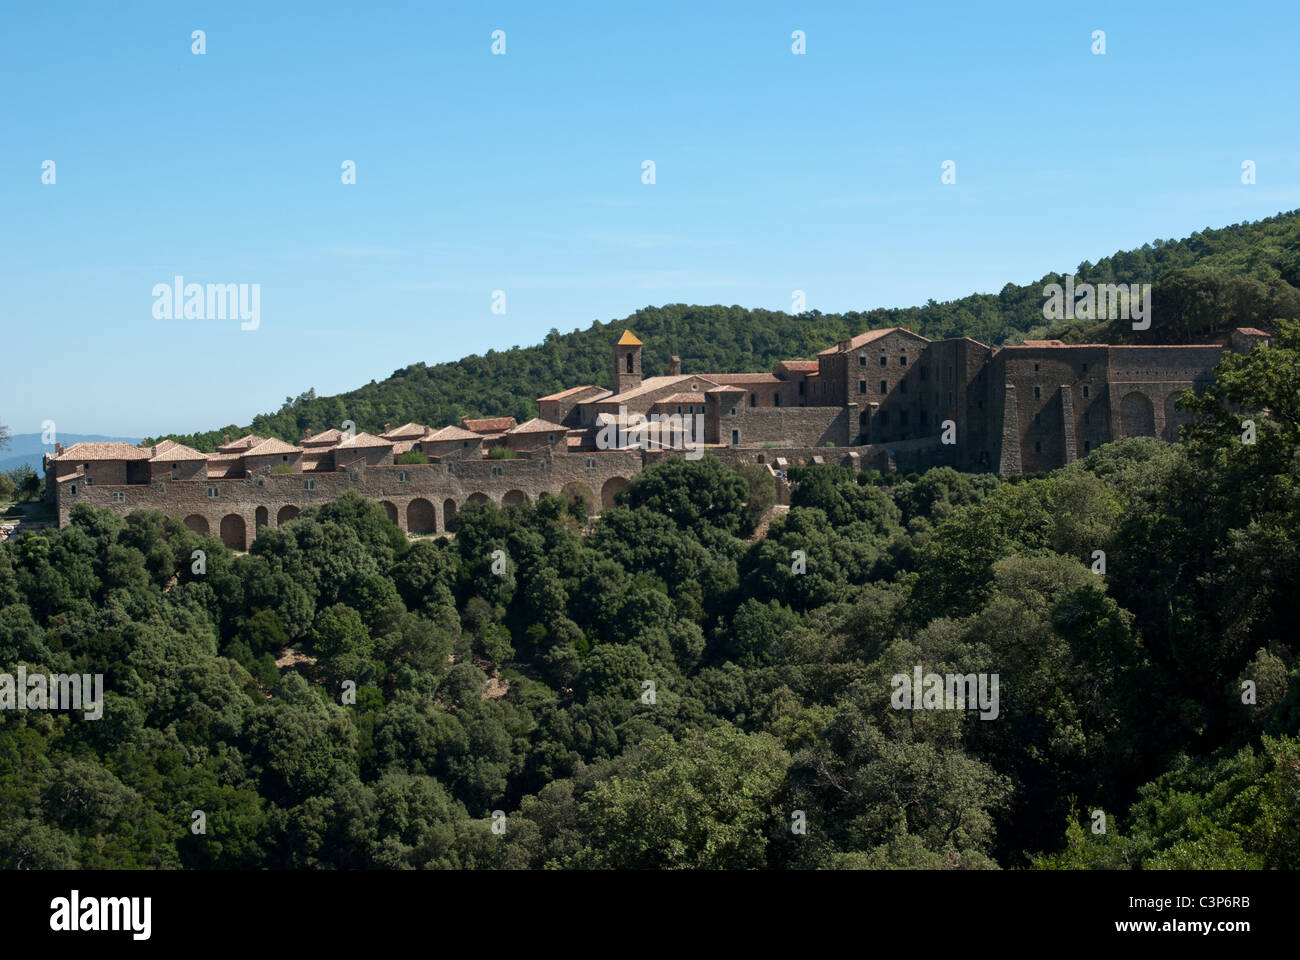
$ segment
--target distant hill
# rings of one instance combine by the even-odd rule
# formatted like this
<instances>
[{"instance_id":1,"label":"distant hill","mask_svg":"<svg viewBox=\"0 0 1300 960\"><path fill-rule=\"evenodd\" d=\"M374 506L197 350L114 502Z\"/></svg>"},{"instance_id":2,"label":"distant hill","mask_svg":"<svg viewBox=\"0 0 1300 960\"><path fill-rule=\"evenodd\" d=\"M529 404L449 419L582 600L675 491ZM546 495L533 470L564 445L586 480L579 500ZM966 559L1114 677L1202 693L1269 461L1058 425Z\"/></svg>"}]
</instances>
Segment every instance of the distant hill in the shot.
<instances>
[{"instance_id":1,"label":"distant hill","mask_svg":"<svg viewBox=\"0 0 1300 960\"><path fill-rule=\"evenodd\" d=\"M8 471L25 465L36 472L41 473L44 453L53 453L53 447L41 443L42 433L30 433L28 434L16 434L0 456L0 471ZM98 435L64 434L60 433L57 439L67 447L76 442L101 441L119 441L135 444L141 443L140 438L115 437Z\"/></svg>"},{"instance_id":2,"label":"distant hill","mask_svg":"<svg viewBox=\"0 0 1300 960\"><path fill-rule=\"evenodd\" d=\"M384 423L458 424L461 416L514 416L521 421L537 414L535 398L573 385L609 385L610 343L628 326L645 342L644 368L647 375L666 373L670 354L680 355L687 373L768 371L778 360L807 357L843 338L874 327L904 326L933 339L966 335L993 346L1050 336L1074 342L1183 343L1212 339L1239 325L1271 329L1274 319L1300 317L1300 210L1257 221L1198 232L1182 240L1160 240L1079 265L1074 274L1080 283L1154 283L1152 328L1136 335L1128 325L1071 321L1049 324L1043 317L1044 285L1064 282L1060 273L1023 285L1008 284L997 294L975 294L942 304L931 300L922 306L830 314L813 311L799 315L735 306L694 306L679 304L643 308L629 317L562 334L553 328L541 345L485 353L431 366L419 362L396 371L388 378L333 397L316 397L314 390L287 400L278 412L256 416L251 424L171 437L205 451L213 451L225 433L235 437L250 431L296 443L307 427L316 432L352 420L360 431L380 432Z\"/></svg>"}]
</instances>

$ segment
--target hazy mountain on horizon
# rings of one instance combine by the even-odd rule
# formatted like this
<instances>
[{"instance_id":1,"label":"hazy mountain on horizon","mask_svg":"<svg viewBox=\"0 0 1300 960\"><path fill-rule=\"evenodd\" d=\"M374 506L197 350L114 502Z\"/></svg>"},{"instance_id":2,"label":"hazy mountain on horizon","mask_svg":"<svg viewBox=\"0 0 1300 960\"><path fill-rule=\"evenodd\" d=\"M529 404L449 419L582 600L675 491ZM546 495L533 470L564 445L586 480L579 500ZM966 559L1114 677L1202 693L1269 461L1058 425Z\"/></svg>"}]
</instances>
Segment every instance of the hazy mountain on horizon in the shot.
<instances>
[{"instance_id":1,"label":"hazy mountain on horizon","mask_svg":"<svg viewBox=\"0 0 1300 960\"><path fill-rule=\"evenodd\" d=\"M41 443L42 433L13 434L10 444L0 452L0 470L7 471L26 465L39 474L42 470L43 454L53 452L53 446ZM119 441L134 444L140 443L141 438L84 434L61 434L57 437L65 448L76 442Z\"/></svg>"}]
</instances>

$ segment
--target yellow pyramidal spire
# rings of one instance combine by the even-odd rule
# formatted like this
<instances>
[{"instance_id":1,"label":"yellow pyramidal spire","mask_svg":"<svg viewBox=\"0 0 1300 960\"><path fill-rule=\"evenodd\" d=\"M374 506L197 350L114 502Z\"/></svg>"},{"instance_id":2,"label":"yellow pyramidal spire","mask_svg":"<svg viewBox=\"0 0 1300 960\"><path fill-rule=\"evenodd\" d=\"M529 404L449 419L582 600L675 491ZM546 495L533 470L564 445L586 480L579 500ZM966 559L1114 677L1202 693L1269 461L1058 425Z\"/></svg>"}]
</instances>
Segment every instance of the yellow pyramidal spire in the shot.
<instances>
[{"instance_id":1,"label":"yellow pyramidal spire","mask_svg":"<svg viewBox=\"0 0 1300 960\"><path fill-rule=\"evenodd\" d=\"M625 330L621 337L616 344L620 346L639 345L643 345L641 341L629 330Z\"/></svg>"}]
</instances>

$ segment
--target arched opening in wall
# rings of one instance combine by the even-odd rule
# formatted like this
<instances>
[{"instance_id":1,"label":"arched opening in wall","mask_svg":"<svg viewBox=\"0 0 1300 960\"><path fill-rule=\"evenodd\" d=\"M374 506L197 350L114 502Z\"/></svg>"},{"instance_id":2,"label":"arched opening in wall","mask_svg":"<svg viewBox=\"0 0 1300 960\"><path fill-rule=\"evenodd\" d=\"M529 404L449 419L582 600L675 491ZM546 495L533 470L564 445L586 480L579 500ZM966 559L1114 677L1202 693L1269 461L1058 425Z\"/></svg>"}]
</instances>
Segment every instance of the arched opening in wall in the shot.
<instances>
[{"instance_id":1,"label":"arched opening in wall","mask_svg":"<svg viewBox=\"0 0 1300 960\"><path fill-rule=\"evenodd\" d=\"M300 511L298 507L292 505L288 505L281 508L277 514L277 526L282 525L298 516Z\"/></svg>"},{"instance_id":2,"label":"arched opening in wall","mask_svg":"<svg viewBox=\"0 0 1300 960\"><path fill-rule=\"evenodd\" d=\"M467 499L467 504L474 504L481 503L485 504L491 502L488 496L480 492L476 492Z\"/></svg>"},{"instance_id":3,"label":"arched opening in wall","mask_svg":"<svg viewBox=\"0 0 1300 960\"><path fill-rule=\"evenodd\" d=\"M755 461L759 464L765 464L766 462L765 456L762 454L758 454Z\"/></svg>"},{"instance_id":4,"label":"arched opening in wall","mask_svg":"<svg viewBox=\"0 0 1300 960\"><path fill-rule=\"evenodd\" d=\"M1182 391L1168 395L1165 404L1165 420L1164 439L1177 442L1180 438L1180 427L1190 424L1194 420L1194 416L1188 412L1177 410L1175 404L1178 398L1182 395Z\"/></svg>"},{"instance_id":5,"label":"arched opening in wall","mask_svg":"<svg viewBox=\"0 0 1300 960\"><path fill-rule=\"evenodd\" d=\"M255 511L255 527L259 529L269 525L269 510L264 506L258 506Z\"/></svg>"},{"instance_id":6,"label":"arched opening in wall","mask_svg":"<svg viewBox=\"0 0 1300 960\"><path fill-rule=\"evenodd\" d=\"M423 498L418 498L411 501L407 508L407 524L408 532L415 534L427 534L436 532L436 524L434 508L431 502Z\"/></svg>"},{"instance_id":7,"label":"arched opening in wall","mask_svg":"<svg viewBox=\"0 0 1300 960\"><path fill-rule=\"evenodd\" d=\"M245 550L247 545L246 540L246 525L242 516L235 514L229 514L222 518L220 525L220 538L227 547L236 550Z\"/></svg>"},{"instance_id":8,"label":"arched opening in wall","mask_svg":"<svg viewBox=\"0 0 1300 960\"><path fill-rule=\"evenodd\" d=\"M190 530L199 534L206 534L210 532L209 524L206 518L200 515L194 514L185 517L183 523Z\"/></svg>"},{"instance_id":9,"label":"arched opening in wall","mask_svg":"<svg viewBox=\"0 0 1300 960\"><path fill-rule=\"evenodd\" d=\"M527 495L522 491L515 489L507 492L502 499L502 505L507 507L514 505L520 505L526 503L528 499Z\"/></svg>"},{"instance_id":10,"label":"arched opening in wall","mask_svg":"<svg viewBox=\"0 0 1300 960\"><path fill-rule=\"evenodd\" d=\"M585 505L585 509L588 514L596 502L593 492L587 484L577 481L571 481L562 488L561 495L571 503L581 503Z\"/></svg>"},{"instance_id":11,"label":"arched opening in wall","mask_svg":"<svg viewBox=\"0 0 1300 960\"><path fill-rule=\"evenodd\" d=\"M1123 397L1121 407L1124 436L1155 436L1153 405L1148 397L1141 393L1134 391Z\"/></svg>"},{"instance_id":12,"label":"arched opening in wall","mask_svg":"<svg viewBox=\"0 0 1300 960\"><path fill-rule=\"evenodd\" d=\"M448 529L457 512L457 505L454 499L448 498L444 501L443 508L443 521L444 529Z\"/></svg>"},{"instance_id":13,"label":"arched opening in wall","mask_svg":"<svg viewBox=\"0 0 1300 960\"><path fill-rule=\"evenodd\" d=\"M394 503L387 501L382 501L381 504L384 509L389 521L395 525L400 526L398 509Z\"/></svg>"},{"instance_id":14,"label":"arched opening in wall","mask_svg":"<svg viewBox=\"0 0 1300 960\"><path fill-rule=\"evenodd\" d=\"M601 496L602 509L609 509L615 507L615 497L628 489L627 479L615 476L606 481L602 487Z\"/></svg>"}]
</instances>

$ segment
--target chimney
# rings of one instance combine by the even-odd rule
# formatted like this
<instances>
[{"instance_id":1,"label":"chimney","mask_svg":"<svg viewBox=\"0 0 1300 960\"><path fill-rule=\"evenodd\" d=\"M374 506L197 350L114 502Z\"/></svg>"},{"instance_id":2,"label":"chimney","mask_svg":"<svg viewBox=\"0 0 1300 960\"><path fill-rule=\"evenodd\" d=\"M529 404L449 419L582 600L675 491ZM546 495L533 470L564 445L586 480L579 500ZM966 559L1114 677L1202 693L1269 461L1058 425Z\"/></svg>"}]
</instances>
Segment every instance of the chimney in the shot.
<instances>
[{"instance_id":1,"label":"chimney","mask_svg":"<svg viewBox=\"0 0 1300 960\"><path fill-rule=\"evenodd\" d=\"M230 436L228 433L224 435L223 440L223 444L230 444Z\"/></svg>"},{"instance_id":2,"label":"chimney","mask_svg":"<svg viewBox=\"0 0 1300 960\"><path fill-rule=\"evenodd\" d=\"M64 445L60 442L55 442L55 450L56 456L61 455L64 451Z\"/></svg>"},{"instance_id":3,"label":"chimney","mask_svg":"<svg viewBox=\"0 0 1300 960\"><path fill-rule=\"evenodd\" d=\"M669 375L676 376L681 375L681 360L679 356L673 355L670 359L670 364Z\"/></svg>"},{"instance_id":4,"label":"chimney","mask_svg":"<svg viewBox=\"0 0 1300 960\"><path fill-rule=\"evenodd\" d=\"M391 427L391 423L386 422L384 425L384 432L386 433L390 431Z\"/></svg>"},{"instance_id":5,"label":"chimney","mask_svg":"<svg viewBox=\"0 0 1300 960\"><path fill-rule=\"evenodd\" d=\"M312 432L311 428L306 428L305 435L304 439L310 439L312 436Z\"/></svg>"}]
</instances>

